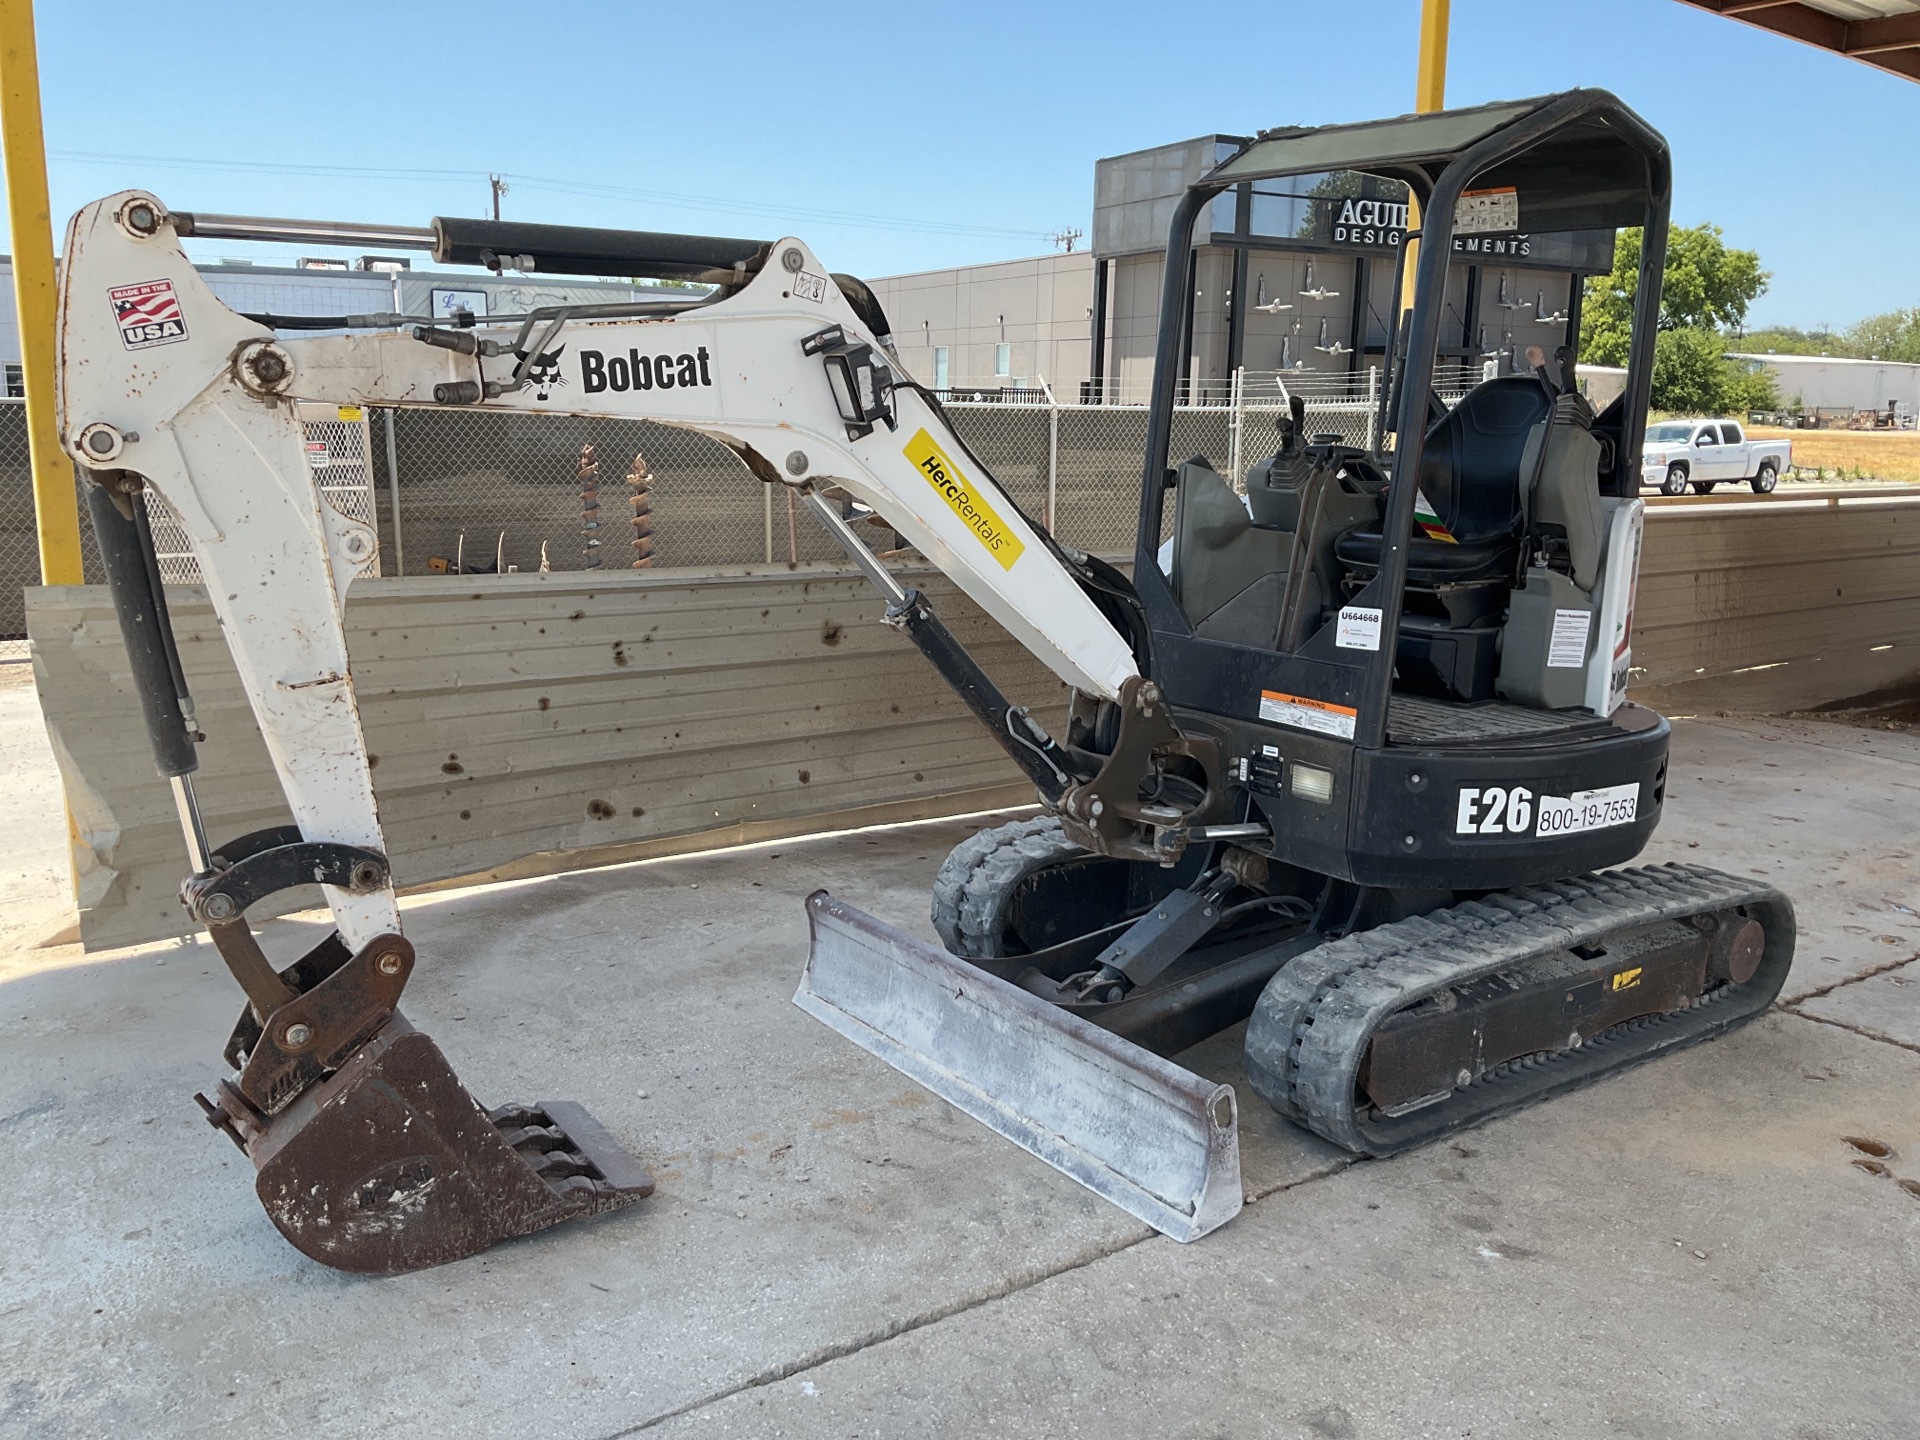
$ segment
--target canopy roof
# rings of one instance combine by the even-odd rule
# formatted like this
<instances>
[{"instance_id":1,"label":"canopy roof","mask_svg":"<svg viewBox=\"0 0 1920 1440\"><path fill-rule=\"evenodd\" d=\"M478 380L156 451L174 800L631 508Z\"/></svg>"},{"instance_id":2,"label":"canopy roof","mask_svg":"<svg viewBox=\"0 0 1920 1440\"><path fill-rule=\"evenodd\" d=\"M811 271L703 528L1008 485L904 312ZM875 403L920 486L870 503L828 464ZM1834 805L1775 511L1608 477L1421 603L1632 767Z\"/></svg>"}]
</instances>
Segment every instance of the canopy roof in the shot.
<instances>
[{"instance_id":1,"label":"canopy roof","mask_svg":"<svg viewBox=\"0 0 1920 1440\"><path fill-rule=\"evenodd\" d=\"M1840 54L1912 80L1920 80L1920 0L1682 0L1688 4Z\"/></svg>"},{"instance_id":2,"label":"canopy roof","mask_svg":"<svg viewBox=\"0 0 1920 1440\"><path fill-rule=\"evenodd\" d=\"M1282 128L1262 132L1200 182L1210 190L1241 182L1336 170L1360 171L1402 180L1423 200L1442 171L1475 147L1510 130L1519 152L1493 155L1485 171L1470 177L1471 185L1488 188L1511 185L1518 191L1522 228L1541 231L1609 228L1642 223L1655 192L1667 185L1667 153L1664 141L1618 98L1603 90L1588 89L1529 99L1345 125Z\"/></svg>"}]
</instances>

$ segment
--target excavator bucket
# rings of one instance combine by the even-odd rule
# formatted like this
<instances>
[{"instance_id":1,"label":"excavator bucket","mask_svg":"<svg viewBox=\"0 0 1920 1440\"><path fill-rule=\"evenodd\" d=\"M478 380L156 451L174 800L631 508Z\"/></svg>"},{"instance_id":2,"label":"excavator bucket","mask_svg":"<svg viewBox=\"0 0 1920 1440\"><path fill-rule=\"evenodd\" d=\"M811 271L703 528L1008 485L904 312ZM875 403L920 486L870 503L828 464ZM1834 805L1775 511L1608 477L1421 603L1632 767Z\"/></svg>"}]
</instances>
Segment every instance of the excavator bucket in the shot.
<instances>
[{"instance_id":1,"label":"excavator bucket","mask_svg":"<svg viewBox=\"0 0 1920 1440\"><path fill-rule=\"evenodd\" d=\"M1215 1084L822 892L807 900L812 945L795 1004L999 1134L1175 1240L1192 1241L1232 1219L1243 1204L1234 1091Z\"/></svg>"},{"instance_id":2,"label":"excavator bucket","mask_svg":"<svg viewBox=\"0 0 1920 1440\"><path fill-rule=\"evenodd\" d=\"M323 1081L306 1089L276 1114L262 1114L231 1080L221 1082L218 1102L200 1099L211 1121L231 1134L257 1167L256 1193L274 1224L294 1247L325 1265L350 1272L391 1276L468 1257L503 1240L627 1205L653 1193L653 1179L579 1104L551 1101L485 1111L461 1085L438 1047L397 1013Z\"/></svg>"}]
</instances>

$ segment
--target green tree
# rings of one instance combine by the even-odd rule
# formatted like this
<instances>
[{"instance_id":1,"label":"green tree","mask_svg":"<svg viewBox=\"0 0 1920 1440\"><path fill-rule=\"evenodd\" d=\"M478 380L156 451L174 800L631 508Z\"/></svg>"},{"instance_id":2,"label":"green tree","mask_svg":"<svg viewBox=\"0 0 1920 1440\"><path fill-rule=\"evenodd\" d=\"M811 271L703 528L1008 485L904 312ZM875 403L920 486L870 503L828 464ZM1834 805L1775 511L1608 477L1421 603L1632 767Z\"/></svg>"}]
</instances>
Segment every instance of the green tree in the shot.
<instances>
[{"instance_id":1,"label":"green tree","mask_svg":"<svg viewBox=\"0 0 1920 1440\"><path fill-rule=\"evenodd\" d=\"M1920 364L1920 308L1910 308L1864 318L1843 334L1849 353L1859 357Z\"/></svg>"},{"instance_id":2,"label":"green tree","mask_svg":"<svg viewBox=\"0 0 1920 1440\"><path fill-rule=\"evenodd\" d=\"M1753 300L1766 291L1769 278L1756 252L1726 247L1719 226L1704 225L1671 229L1664 267L1651 401L1656 409L1677 412L1738 414L1772 404L1773 386L1770 377L1726 358L1728 330L1738 330ZM1587 280L1583 310L1580 358L1587 363L1618 366L1627 364L1642 251L1642 233L1636 228L1619 233L1611 273Z\"/></svg>"},{"instance_id":3,"label":"green tree","mask_svg":"<svg viewBox=\"0 0 1920 1440\"><path fill-rule=\"evenodd\" d=\"M1758 252L1726 247L1719 227L1705 224L1696 227L1671 229L1664 268L1660 324L1664 330L1686 326L1738 331L1742 326L1751 303L1767 290L1771 276L1761 268ZM1639 256L1633 258L1637 273Z\"/></svg>"},{"instance_id":4,"label":"green tree","mask_svg":"<svg viewBox=\"0 0 1920 1440\"><path fill-rule=\"evenodd\" d=\"M1843 337L1824 330L1812 331L1786 326L1775 326L1747 332L1740 337L1738 349L1751 353L1801 355L1852 355L1852 351Z\"/></svg>"},{"instance_id":5,"label":"green tree","mask_svg":"<svg viewBox=\"0 0 1920 1440\"><path fill-rule=\"evenodd\" d=\"M1741 337L1739 349L1755 353L1822 355L1853 358L1872 358L1920 364L1920 308L1909 308L1868 316L1842 332L1808 331L1782 326L1749 333Z\"/></svg>"},{"instance_id":6,"label":"green tree","mask_svg":"<svg viewBox=\"0 0 1920 1440\"><path fill-rule=\"evenodd\" d=\"M1769 279L1756 252L1727 248L1716 225L1671 229L1663 274L1659 327L1664 332L1688 327L1706 330L1739 328L1753 300L1765 292ZM1608 275L1589 278L1584 301L1580 359L1589 363L1615 366L1626 364L1642 253L1642 234L1638 228L1621 231L1617 239L1613 267Z\"/></svg>"},{"instance_id":7,"label":"green tree","mask_svg":"<svg viewBox=\"0 0 1920 1440\"><path fill-rule=\"evenodd\" d=\"M1774 373L1752 361L1731 361L1722 372L1726 378L1726 394L1720 402L1720 415L1744 415L1749 411L1775 411L1780 408L1780 384L1774 380Z\"/></svg>"},{"instance_id":8,"label":"green tree","mask_svg":"<svg viewBox=\"0 0 1920 1440\"><path fill-rule=\"evenodd\" d=\"M1772 375L1765 369L1727 360L1725 339L1716 331L1696 325L1662 331L1656 339L1651 402L1654 409L1674 413L1744 416L1750 410L1775 408L1778 399Z\"/></svg>"},{"instance_id":9,"label":"green tree","mask_svg":"<svg viewBox=\"0 0 1920 1440\"><path fill-rule=\"evenodd\" d=\"M1657 338L1652 384L1652 403L1655 409L1677 413L1711 414L1718 411L1723 390L1724 347L1717 333L1694 326L1660 332Z\"/></svg>"}]
</instances>

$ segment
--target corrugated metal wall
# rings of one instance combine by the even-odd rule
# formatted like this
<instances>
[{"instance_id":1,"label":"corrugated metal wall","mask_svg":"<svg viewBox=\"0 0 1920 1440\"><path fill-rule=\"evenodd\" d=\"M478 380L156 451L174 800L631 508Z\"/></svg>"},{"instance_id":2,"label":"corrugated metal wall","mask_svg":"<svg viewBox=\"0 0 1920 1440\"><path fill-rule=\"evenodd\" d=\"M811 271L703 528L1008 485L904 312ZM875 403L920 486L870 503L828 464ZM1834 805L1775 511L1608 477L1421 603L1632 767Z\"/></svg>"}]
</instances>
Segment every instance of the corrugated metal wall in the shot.
<instances>
[{"instance_id":1,"label":"corrugated metal wall","mask_svg":"<svg viewBox=\"0 0 1920 1440\"><path fill-rule=\"evenodd\" d=\"M348 608L349 642L387 844L401 885L413 887L462 875L528 873L824 829L1029 802L1033 791L908 641L878 622L882 604L863 578L842 571L780 569L720 576L683 572L379 580L356 583ZM28 621L40 694L76 822L83 940L93 949L188 931L176 894L185 860L168 789L154 774L110 600L103 586L30 591ZM290 819L212 613L194 589L173 593L173 618L206 741L197 783L215 843ZM1013 696L1057 714L1065 689L938 575L915 575L955 632ZM319 903L315 888L282 908Z\"/></svg>"}]
</instances>

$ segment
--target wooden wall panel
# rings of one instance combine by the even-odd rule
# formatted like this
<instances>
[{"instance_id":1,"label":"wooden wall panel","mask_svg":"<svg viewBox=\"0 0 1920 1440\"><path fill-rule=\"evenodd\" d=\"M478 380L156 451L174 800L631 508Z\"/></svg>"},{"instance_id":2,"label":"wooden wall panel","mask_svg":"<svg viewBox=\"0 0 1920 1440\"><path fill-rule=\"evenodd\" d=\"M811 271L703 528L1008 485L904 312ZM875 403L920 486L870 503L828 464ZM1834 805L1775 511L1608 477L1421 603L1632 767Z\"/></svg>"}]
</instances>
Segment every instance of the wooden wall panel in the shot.
<instances>
[{"instance_id":1,"label":"wooden wall panel","mask_svg":"<svg viewBox=\"0 0 1920 1440\"><path fill-rule=\"evenodd\" d=\"M1775 713L1833 704L1920 683L1920 500L1879 499L1831 505L1745 507L1730 513L1704 507L1651 510L1642 565L1634 649L1636 697L1674 714L1723 710Z\"/></svg>"},{"instance_id":2,"label":"wooden wall panel","mask_svg":"<svg viewBox=\"0 0 1920 1440\"><path fill-rule=\"evenodd\" d=\"M829 828L1025 802L1032 790L906 640L878 622L880 602L861 578L824 568L769 567L725 574L670 571L380 580L357 585L349 605L350 646L389 849L402 885L431 888L461 878L522 875ZM1920 681L1920 501L1868 500L1834 506L1662 507L1649 516L1637 615L1635 696L1672 713L1806 709ZM29 626L43 705L75 815L83 939L95 949L185 932L175 895L185 861L167 789L153 774L117 628L103 587L29 591ZM206 733L200 789L216 838L286 821L285 807L212 615L195 591L175 597L175 624ZM1012 697L1057 716L1064 689L940 576L912 576Z\"/></svg>"}]
</instances>

